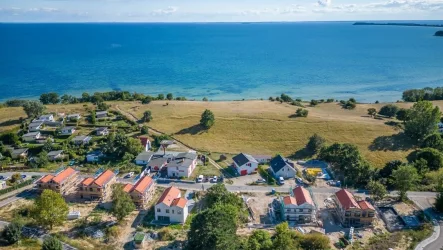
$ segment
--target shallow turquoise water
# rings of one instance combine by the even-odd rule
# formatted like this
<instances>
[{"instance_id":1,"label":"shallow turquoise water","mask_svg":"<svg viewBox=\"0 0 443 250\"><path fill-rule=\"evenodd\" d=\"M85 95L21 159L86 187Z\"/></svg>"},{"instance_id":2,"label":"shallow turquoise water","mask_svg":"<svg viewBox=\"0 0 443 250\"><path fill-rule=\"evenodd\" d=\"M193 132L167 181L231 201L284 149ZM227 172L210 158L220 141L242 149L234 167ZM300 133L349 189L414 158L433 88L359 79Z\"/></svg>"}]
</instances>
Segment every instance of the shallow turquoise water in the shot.
<instances>
[{"instance_id":1,"label":"shallow turquoise water","mask_svg":"<svg viewBox=\"0 0 443 250\"><path fill-rule=\"evenodd\" d=\"M205 96L214 100L264 98L284 92L294 97L309 98L343 98L354 97L361 101L394 101L400 99L402 90L411 88L443 86L443 38L433 36L437 28L386 26L354 26L349 22L311 23L212 24L0 24L0 100L18 97L35 97L44 92L53 91L78 95L84 92L112 90L128 90L150 94L167 93L199 99Z\"/></svg>"}]
</instances>

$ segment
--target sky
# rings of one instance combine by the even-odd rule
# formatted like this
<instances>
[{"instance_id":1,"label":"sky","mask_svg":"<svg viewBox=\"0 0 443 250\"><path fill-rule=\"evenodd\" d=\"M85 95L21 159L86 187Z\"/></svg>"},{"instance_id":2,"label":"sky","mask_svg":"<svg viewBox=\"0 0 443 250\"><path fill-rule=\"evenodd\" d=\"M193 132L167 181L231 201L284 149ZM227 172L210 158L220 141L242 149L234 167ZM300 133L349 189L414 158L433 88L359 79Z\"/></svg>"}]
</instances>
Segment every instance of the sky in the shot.
<instances>
[{"instance_id":1,"label":"sky","mask_svg":"<svg viewBox=\"0 0 443 250\"><path fill-rule=\"evenodd\" d=\"M0 0L0 22L255 22L278 21L342 21L365 20L443 20L443 0Z\"/></svg>"}]
</instances>

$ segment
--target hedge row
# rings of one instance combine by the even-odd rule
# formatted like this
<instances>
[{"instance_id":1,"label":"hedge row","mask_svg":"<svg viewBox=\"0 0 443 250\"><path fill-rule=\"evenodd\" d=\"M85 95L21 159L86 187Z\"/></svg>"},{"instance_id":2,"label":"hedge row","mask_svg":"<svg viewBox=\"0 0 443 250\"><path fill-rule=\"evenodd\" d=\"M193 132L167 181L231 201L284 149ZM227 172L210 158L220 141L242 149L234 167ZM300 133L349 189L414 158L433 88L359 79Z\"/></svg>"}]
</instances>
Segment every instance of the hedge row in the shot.
<instances>
[{"instance_id":1,"label":"hedge row","mask_svg":"<svg viewBox=\"0 0 443 250\"><path fill-rule=\"evenodd\" d=\"M0 190L0 195L2 195L13 191L29 185L33 183L35 179L36 178L31 178L33 179L27 180L17 185Z\"/></svg>"}]
</instances>

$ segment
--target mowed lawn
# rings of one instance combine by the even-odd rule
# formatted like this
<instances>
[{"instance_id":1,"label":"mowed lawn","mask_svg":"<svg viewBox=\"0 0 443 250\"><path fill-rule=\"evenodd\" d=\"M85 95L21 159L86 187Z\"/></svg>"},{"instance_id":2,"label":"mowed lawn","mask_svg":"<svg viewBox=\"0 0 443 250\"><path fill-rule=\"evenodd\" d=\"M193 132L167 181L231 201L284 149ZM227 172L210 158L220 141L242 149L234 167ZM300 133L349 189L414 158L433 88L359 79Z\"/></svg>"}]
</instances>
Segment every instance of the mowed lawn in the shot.
<instances>
[{"instance_id":1,"label":"mowed lawn","mask_svg":"<svg viewBox=\"0 0 443 250\"><path fill-rule=\"evenodd\" d=\"M402 132L384 123L390 119L379 120L368 117L366 111L369 107L381 105L360 104L355 110L344 110L337 103L321 104L316 107L307 107L310 112L308 118L295 118L291 117L298 107L277 102L261 101L215 102L196 102L156 101L146 105L135 102L118 103L119 107L141 119L144 111L148 110L152 111L153 119L149 125L201 150L215 152L234 153L243 152L257 154L274 154L279 153L289 156L304 148L310 136L315 133L325 137L328 143L338 142L355 144L359 147L363 155L376 167L380 167L390 160L399 159L403 160L410 151L409 147L396 148L394 144L380 150L369 148L376 138L382 138L389 143L389 137ZM207 131L201 129L198 125L201 113L207 108L214 112L216 119L215 125Z\"/></svg>"}]
</instances>

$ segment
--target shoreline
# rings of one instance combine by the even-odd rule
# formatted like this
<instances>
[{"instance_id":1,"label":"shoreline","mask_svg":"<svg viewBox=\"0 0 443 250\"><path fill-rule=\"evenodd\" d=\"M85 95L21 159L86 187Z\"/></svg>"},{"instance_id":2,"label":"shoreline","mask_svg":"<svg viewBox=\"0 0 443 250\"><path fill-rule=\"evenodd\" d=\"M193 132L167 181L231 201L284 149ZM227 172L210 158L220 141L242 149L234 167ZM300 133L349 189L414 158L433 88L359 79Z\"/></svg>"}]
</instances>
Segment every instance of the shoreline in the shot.
<instances>
[{"instance_id":1,"label":"shoreline","mask_svg":"<svg viewBox=\"0 0 443 250\"><path fill-rule=\"evenodd\" d=\"M432 27L443 28L443 24L428 24L410 23L402 23L390 22L384 23L366 22L356 22L352 25L361 26L367 25L370 26L398 26L417 27Z\"/></svg>"}]
</instances>

